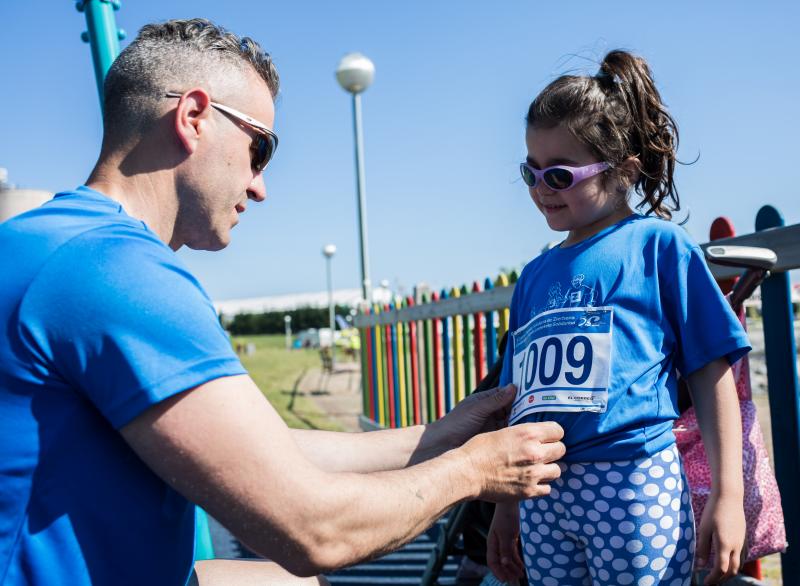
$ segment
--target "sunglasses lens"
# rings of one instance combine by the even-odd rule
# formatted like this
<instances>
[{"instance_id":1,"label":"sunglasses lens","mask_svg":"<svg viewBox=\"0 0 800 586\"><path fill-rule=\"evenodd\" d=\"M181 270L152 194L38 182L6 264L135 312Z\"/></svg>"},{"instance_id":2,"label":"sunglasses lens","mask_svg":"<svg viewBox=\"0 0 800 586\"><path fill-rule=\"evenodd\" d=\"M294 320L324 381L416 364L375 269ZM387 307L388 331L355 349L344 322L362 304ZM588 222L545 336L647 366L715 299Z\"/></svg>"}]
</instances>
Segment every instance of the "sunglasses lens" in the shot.
<instances>
[{"instance_id":1,"label":"sunglasses lens","mask_svg":"<svg viewBox=\"0 0 800 586\"><path fill-rule=\"evenodd\" d=\"M546 184L551 188L555 190L563 190L572 186L573 182L573 175L569 170L558 168L554 168L549 170L545 173L543 178Z\"/></svg>"},{"instance_id":2,"label":"sunglasses lens","mask_svg":"<svg viewBox=\"0 0 800 586\"><path fill-rule=\"evenodd\" d=\"M530 187L534 187L536 184L536 177L532 171L524 164L520 164L520 170L523 181Z\"/></svg>"},{"instance_id":3,"label":"sunglasses lens","mask_svg":"<svg viewBox=\"0 0 800 586\"><path fill-rule=\"evenodd\" d=\"M266 167L274 152L275 148L274 139L270 136L266 136L258 133L254 138L251 147L251 159L253 168L260 172Z\"/></svg>"}]
</instances>

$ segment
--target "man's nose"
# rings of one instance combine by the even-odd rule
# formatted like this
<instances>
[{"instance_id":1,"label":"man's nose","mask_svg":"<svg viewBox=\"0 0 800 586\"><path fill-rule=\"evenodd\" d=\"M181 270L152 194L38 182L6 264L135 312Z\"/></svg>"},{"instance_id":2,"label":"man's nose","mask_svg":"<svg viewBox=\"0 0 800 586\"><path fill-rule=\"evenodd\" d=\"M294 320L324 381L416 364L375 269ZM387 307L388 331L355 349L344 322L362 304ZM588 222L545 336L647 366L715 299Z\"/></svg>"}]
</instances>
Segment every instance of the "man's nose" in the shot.
<instances>
[{"instance_id":1,"label":"man's nose","mask_svg":"<svg viewBox=\"0 0 800 586\"><path fill-rule=\"evenodd\" d=\"M263 177L263 173L256 173L247 190L248 199L258 202L263 202L266 198L266 191L265 182Z\"/></svg>"}]
</instances>

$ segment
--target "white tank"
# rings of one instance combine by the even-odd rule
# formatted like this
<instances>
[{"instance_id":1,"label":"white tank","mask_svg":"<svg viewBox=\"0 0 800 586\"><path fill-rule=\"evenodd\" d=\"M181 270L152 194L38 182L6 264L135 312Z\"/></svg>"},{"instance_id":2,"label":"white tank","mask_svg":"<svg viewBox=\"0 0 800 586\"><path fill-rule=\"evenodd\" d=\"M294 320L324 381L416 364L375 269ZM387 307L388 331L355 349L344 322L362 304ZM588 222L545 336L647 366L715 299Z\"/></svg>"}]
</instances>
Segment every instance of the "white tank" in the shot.
<instances>
[{"instance_id":1,"label":"white tank","mask_svg":"<svg viewBox=\"0 0 800 586\"><path fill-rule=\"evenodd\" d=\"M12 185L8 183L8 174L6 169L0 167L0 223L14 216L39 206L52 198L53 194L46 191L27 189L17 189Z\"/></svg>"}]
</instances>

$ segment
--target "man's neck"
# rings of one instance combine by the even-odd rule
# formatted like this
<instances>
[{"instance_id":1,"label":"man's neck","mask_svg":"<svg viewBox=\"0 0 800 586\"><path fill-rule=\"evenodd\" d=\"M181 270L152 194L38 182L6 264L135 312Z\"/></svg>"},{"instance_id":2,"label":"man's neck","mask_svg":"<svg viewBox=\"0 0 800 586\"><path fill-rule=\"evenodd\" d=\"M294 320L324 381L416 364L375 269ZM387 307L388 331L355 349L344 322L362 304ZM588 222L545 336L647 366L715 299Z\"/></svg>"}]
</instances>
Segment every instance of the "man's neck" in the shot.
<instances>
[{"instance_id":1,"label":"man's neck","mask_svg":"<svg viewBox=\"0 0 800 586\"><path fill-rule=\"evenodd\" d=\"M119 203L128 215L144 222L161 240L170 246L175 236L174 232L178 205L172 175L167 171L134 174L129 176L123 174L117 161L109 157L99 161L87 180L86 185Z\"/></svg>"}]
</instances>

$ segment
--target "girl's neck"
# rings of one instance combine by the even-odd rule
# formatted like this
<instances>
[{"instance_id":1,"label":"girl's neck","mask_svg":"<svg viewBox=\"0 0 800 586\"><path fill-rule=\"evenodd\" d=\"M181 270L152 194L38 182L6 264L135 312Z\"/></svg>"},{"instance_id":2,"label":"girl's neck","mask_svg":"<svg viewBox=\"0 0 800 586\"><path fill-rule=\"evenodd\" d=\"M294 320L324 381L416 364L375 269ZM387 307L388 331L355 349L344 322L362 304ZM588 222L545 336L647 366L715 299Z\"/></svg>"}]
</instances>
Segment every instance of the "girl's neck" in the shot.
<instances>
[{"instance_id":1,"label":"girl's neck","mask_svg":"<svg viewBox=\"0 0 800 586\"><path fill-rule=\"evenodd\" d=\"M606 228L619 222L634 213L626 201L625 204L614 210L608 215L601 218L590 224L571 230L568 234L567 238L561 243L561 247L565 248L573 246L593 236Z\"/></svg>"}]
</instances>

